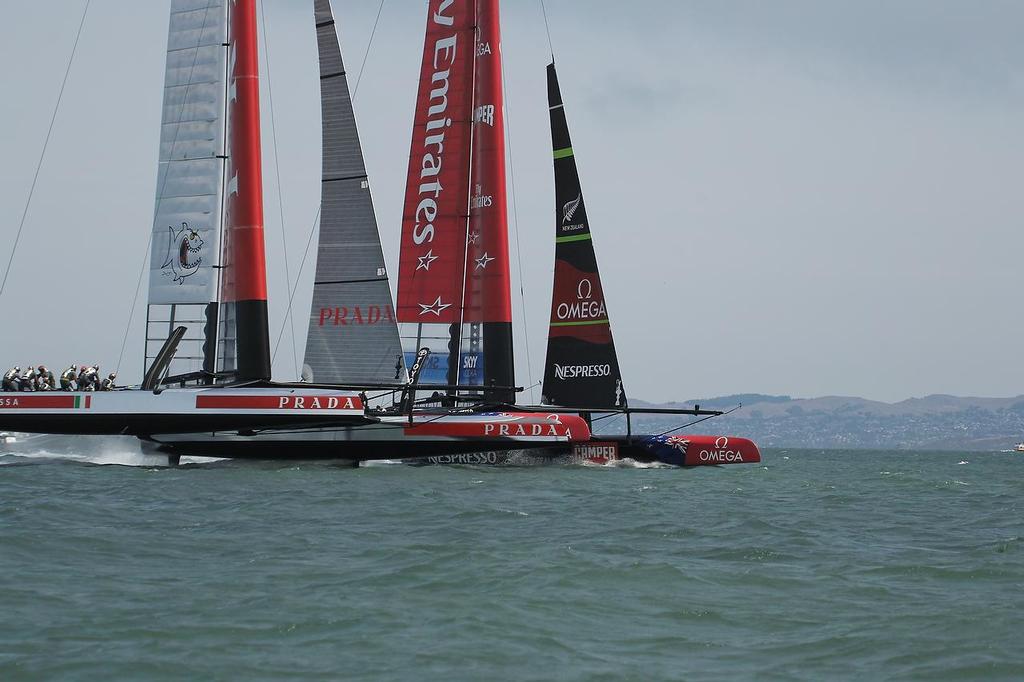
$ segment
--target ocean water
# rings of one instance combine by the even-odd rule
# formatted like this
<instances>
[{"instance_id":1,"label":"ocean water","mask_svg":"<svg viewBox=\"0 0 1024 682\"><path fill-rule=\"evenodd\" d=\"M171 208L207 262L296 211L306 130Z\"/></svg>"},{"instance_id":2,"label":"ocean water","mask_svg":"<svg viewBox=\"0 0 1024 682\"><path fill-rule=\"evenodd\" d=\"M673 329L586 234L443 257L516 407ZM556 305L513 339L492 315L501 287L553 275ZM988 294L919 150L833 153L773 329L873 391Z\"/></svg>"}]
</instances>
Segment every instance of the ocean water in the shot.
<instances>
[{"instance_id":1,"label":"ocean water","mask_svg":"<svg viewBox=\"0 0 1024 682\"><path fill-rule=\"evenodd\" d=\"M0 456L0 680L142 680L623 680L1024 679L1024 523L1021 516L1023 456L1011 453L936 453L767 450L762 465L696 469L580 466L510 469L381 465L353 470L321 463L293 464L214 462L169 469L126 453Z\"/></svg>"}]
</instances>

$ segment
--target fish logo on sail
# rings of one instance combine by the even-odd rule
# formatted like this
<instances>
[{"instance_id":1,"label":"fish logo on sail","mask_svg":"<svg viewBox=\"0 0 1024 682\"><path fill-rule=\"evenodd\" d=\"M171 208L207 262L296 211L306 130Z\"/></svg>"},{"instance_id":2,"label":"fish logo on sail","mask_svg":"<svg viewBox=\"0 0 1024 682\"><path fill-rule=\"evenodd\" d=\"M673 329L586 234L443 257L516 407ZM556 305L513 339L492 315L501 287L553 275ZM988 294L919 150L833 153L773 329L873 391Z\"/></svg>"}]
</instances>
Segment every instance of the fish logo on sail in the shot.
<instances>
[{"instance_id":1,"label":"fish logo on sail","mask_svg":"<svg viewBox=\"0 0 1024 682\"><path fill-rule=\"evenodd\" d=\"M196 230L191 229L188 224L183 222L181 228L176 231L174 227L169 227L169 240L166 260L161 267L166 271L169 269L174 281L182 285L186 278L195 274L199 269L203 260L201 254L204 245L204 241Z\"/></svg>"},{"instance_id":2,"label":"fish logo on sail","mask_svg":"<svg viewBox=\"0 0 1024 682\"><path fill-rule=\"evenodd\" d=\"M582 201L582 193L576 199L567 203L563 207L563 224L569 223L574 217Z\"/></svg>"}]
</instances>

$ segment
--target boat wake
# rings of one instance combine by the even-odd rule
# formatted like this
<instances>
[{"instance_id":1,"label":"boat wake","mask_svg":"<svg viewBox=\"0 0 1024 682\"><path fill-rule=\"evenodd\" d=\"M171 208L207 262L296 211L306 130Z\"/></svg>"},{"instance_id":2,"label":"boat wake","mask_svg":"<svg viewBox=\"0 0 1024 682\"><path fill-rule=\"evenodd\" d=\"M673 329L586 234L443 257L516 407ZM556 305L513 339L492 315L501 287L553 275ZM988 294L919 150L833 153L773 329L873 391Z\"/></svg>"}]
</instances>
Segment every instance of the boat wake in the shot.
<instances>
[{"instance_id":1,"label":"boat wake","mask_svg":"<svg viewBox=\"0 0 1024 682\"><path fill-rule=\"evenodd\" d=\"M142 467L164 467L168 465L167 456L159 454L150 454L143 452L141 442L133 437L105 436L76 436L70 437L45 435L35 436L29 435L19 437L0 446L0 466L38 464L61 462L95 465L112 465ZM221 460L201 457L182 457L181 464L202 464Z\"/></svg>"},{"instance_id":2,"label":"boat wake","mask_svg":"<svg viewBox=\"0 0 1024 682\"><path fill-rule=\"evenodd\" d=\"M21 452L15 453L7 452L0 455L0 466L6 466L32 464L42 464L61 461L95 465L115 465L144 467L167 466L167 458L154 455L144 455L140 453L112 452L101 455L78 455L69 453L41 450L34 452Z\"/></svg>"},{"instance_id":3,"label":"boat wake","mask_svg":"<svg viewBox=\"0 0 1024 682\"><path fill-rule=\"evenodd\" d=\"M585 461L580 464L585 467L625 469L674 469L678 467L660 462L642 462L629 458L623 458L604 462Z\"/></svg>"}]
</instances>

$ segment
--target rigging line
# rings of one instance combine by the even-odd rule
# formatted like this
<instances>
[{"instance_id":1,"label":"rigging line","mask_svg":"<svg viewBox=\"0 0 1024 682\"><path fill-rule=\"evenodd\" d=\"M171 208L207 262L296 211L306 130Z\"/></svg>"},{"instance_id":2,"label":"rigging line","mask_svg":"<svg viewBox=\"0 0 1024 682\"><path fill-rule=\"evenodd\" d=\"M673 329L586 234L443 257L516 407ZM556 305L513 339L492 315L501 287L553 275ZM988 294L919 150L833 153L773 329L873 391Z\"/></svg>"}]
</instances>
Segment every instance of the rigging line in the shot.
<instances>
[{"instance_id":1,"label":"rigging line","mask_svg":"<svg viewBox=\"0 0 1024 682\"><path fill-rule=\"evenodd\" d=\"M204 14L203 21L197 40L184 96L176 117L174 133L168 154L167 163L162 182L158 188L154 216L159 215L167 183L170 176L170 165L174 159L174 153L182 124L182 118L195 73L203 36L209 20L211 5L208 1ZM146 247L140 267L140 275L132 301L128 323L127 323L117 364L118 373L123 360L124 351L134 317L142 281L142 276L148 259L153 238L154 230L150 230ZM144 345L143 372L145 372L145 362L148 351L148 336L149 332L148 327L144 334Z\"/></svg>"},{"instance_id":2,"label":"rigging line","mask_svg":"<svg viewBox=\"0 0 1024 682\"><path fill-rule=\"evenodd\" d=\"M508 158L510 185L512 197L513 221L517 254L524 337L524 345L526 354L528 379L531 384L529 388L531 401L536 402L534 391L535 386L532 376L532 364L528 331L529 327L525 291L523 265L521 249L515 176L510 119L505 75L504 60L502 60L502 88L505 105L505 129Z\"/></svg>"},{"instance_id":3,"label":"rigging line","mask_svg":"<svg viewBox=\"0 0 1024 682\"><path fill-rule=\"evenodd\" d=\"M369 39L357 77L355 85L352 94L352 99L354 103L362 78L363 74L373 42L382 12L386 0L381 0L373 27Z\"/></svg>"},{"instance_id":4,"label":"rigging line","mask_svg":"<svg viewBox=\"0 0 1024 682\"><path fill-rule=\"evenodd\" d=\"M261 16L266 70L266 76L274 157L274 161L280 221L280 230L283 247L282 253L285 267L286 287L291 291L292 285L288 255L283 204L284 199L282 190L275 117L270 61L270 45L267 32L267 24L265 16L265 3L261 0L259 3ZM300 376L298 361L296 339L292 307L290 303L286 312L286 322L289 326L291 333L291 343L293 355L293 366L296 378Z\"/></svg>"},{"instance_id":5,"label":"rigging line","mask_svg":"<svg viewBox=\"0 0 1024 682\"><path fill-rule=\"evenodd\" d=\"M85 23L91 0L86 0L81 19L59 92L41 153L35 171L11 253L0 287L0 298L3 294L13 263L31 204L34 193L62 100L65 89Z\"/></svg>"},{"instance_id":6,"label":"rigging line","mask_svg":"<svg viewBox=\"0 0 1024 682\"><path fill-rule=\"evenodd\" d=\"M541 7L550 51L551 55L552 63L554 60L553 41L552 43L550 28L544 0L540 0Z\"/></svg>"},{"instance_id":7,"label":"rigging line","mask_svg":"<svg viewBox=\"0 0 1024 682\"><path fill-rule=\"evenodd\" d=\"M147 242L146 251L143 256L141 262L137 284L131 306L129 319L126 326L115 370L115 374L119 374L127 342L130 332L135 312L143 278L154 233L150 231L149 239ZM148 337L148 329L144 336ZM149 341L143 341L148 344Z\"/></svg>"},{"instance_id":8,"label":"rigging line","mask_svg":"<svg viewBox=\"0 0 1024 682\"><path fill-rule=\"evenodd\" d=\"M742 403L733 408L720 414L716 414L710 415L683 425L674 427L661 433L655 435L654 437L660 437L679 430L690 427L711 419L718 417L725 416L734 412L742 407Z\"/></svg>"},{"instance_id":9,"label":"rigging line","mask_svg":"<svg viewBox=\"0 0 1024 682\"><path fill-rule=\"evenodd\" d=\"M318 207L317 212L310 230L302 260L297 275L295 285L291 290L288 302L288 314L290 315L293 305L294 296L298 288L298 283L301 279L304 268L307 262L310 248L313 237L316 232L316 228L320 218L322 207ZM276 357L287 323L287 314L286 319L282 324L277 340L275 343L272 355L272 364Z\"/></svg>"}]
</instances>

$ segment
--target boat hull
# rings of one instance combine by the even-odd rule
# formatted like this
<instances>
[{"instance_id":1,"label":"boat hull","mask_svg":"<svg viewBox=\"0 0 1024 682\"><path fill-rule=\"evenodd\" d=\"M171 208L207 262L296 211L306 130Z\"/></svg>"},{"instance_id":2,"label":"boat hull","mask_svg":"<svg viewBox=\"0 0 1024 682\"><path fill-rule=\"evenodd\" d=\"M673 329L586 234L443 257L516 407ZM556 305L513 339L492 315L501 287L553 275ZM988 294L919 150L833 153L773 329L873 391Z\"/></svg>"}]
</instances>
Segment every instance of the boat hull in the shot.
<instances>
[{"instance_id":1,"label":"boat hull","mask_svg":"<svg viewBox=\"0 0 1024 682\"><path fill-rule=\"evenodd\" d=\"M645 464L659 463L679 467L712 466L727 464L752 464L761 462L760 449L749 439L731 436L691 435L669 437L637 435L633 436L598 436L588 442L534 450L485 451L470 453L441 454L423 459L409 460L408 464L431 465L533 466L538 465L607 464L628 460Z\"/></svg>"},{"instance_id":2,"label":"boat hull","mask_svg":"<svg viewBox=\"0 0 1024 682\"><path fill-rule=\"evenodd\" d=\"M554 448L571 449L574 443L586 443L592 437L584 419L574 415L506 412L494 413L456 413L417 411L411 421L406 415L388 414L375 415L373 423L355 426L335 426L297 430L265 429L258 432L222 431L150 435L145 438L150 448L172 455L261 459L310 460L325 459L360 460L364 461L453 456L487 452L538 451Z\"/></svg>"},{"instance_id":3,"label":"boat hull","mask_svg":"<svg viewBox=\"0 0 1024 682\"><path fill-rule=\"evenodd\" d=\"M125 435L146 436L156 433L168 434L224 430L240 430L272 428L310 428L318 426L348 427L374 423L366 415L362 399L357 393L327 390L287 388L212 388L168 389L158 392L128 389L108 392L0 392L0 430L65 435Z\"/></svg>"},{"instance_id":4,"label":"boat hull","mask_svg":"<svg viewBox=\"0 0 1024 682\"><path fill-rule=\"evenodd\" d=\"M535 453L534 457L546 459L545 451L553 450L550 444L525 444L512 441L455 440L443 441L420 439L358 439L312 439L303 434L291 434L288 438L248 437L232 434L217 434L212 438L190 437L171 440L163 437L146 437L147 451L184 456L263 460L344 460L361 461L441 459L449 463L492 459L496 463L511 462L524 453ZM571 447L559 448L558 452L571 452Z\"/></svg>"},{"instance_id":5,"label":"boat hull","mask_svg":"<svg viewBox=\"0 0 1024 682\"><path fill-rule=\"evenodd\" d=\"M166 453L169 457L192 456L252 459L301 460L422 460L434 464L473 464L528 465L549 463L606 462L623 459L683 466L696 466L760 462L759 449L748 439L725 436L671 436L593 437L585 421L579 415L512 411L490 413L417 411L411 419L405 414L367 412L359 394L335 390L278 386L259 388L203 388L151 391L0 393L0 430L67 435L132 435L141 438L149 451Z\"/></svg>"}]
</instances>

